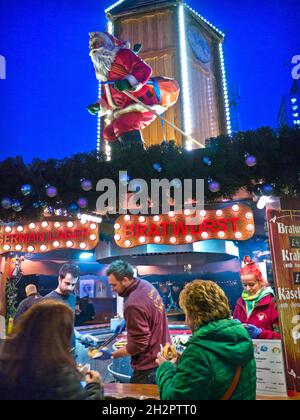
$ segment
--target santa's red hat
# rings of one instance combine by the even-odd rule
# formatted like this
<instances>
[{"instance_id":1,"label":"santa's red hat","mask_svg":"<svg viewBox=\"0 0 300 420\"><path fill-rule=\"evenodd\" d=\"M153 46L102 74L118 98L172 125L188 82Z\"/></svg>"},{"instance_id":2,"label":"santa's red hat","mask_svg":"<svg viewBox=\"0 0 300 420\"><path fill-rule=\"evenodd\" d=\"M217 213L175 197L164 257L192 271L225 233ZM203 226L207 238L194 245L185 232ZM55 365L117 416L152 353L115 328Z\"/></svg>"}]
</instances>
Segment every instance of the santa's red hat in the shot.
<instances>
[{"instance_id":1,"label":"santa's red hat","mask_svg":"<svg viewBox=\"0 0 300 420\"><path fill-rule=\"evenodd\" d=\"M258 265L254 262L256 261L251 260L250 256L245 256L243 261L244 263L244 265L240 271L241 276L244 275L254 274L259 282L261 282L264 286L268 286L268 281L265 279L263 277Z\"/></svg>"},{"instance_id":2,"label":"santa's red hat","mask_svg":"<svg viewBox=\"0 0 300 420\"><path fill-rule=\"evenodd\" d=\"M121 40L112 35L107 32L93 32L89 34L90 38L98 37L103 39L105 43L105 45L109 45L115 47L125 47L129 48L129 43Z\"/></svg>"}]
</instances>

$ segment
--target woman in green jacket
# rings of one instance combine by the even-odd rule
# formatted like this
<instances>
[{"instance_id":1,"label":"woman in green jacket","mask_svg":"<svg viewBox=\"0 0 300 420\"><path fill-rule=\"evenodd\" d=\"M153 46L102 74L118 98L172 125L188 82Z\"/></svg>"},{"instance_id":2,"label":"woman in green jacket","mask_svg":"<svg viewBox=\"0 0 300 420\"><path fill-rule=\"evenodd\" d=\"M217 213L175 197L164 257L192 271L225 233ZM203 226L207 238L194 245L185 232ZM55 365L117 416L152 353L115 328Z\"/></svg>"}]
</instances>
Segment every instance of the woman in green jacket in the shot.
<instances>
[{"instance_id":1,"label":"woman in green jacket","mask_svg":"<svg viewBox=\"0 0 300 420\"><path fill-rule=\"evenodd\" d=\"M243 400L254 400L256 396L256 366L253 346L250 336L241 324L237 321L230 319L230 310L226 295L218 285L210 281L195 280L185 286L180 296L180 306L185 311L187 325L192 329L193 333L183 353L179 358L168 361L159 353L157 357L158 368L157 373L157 382L162 400L218 400L222 399Z\"/></svg>"}]
</instances>

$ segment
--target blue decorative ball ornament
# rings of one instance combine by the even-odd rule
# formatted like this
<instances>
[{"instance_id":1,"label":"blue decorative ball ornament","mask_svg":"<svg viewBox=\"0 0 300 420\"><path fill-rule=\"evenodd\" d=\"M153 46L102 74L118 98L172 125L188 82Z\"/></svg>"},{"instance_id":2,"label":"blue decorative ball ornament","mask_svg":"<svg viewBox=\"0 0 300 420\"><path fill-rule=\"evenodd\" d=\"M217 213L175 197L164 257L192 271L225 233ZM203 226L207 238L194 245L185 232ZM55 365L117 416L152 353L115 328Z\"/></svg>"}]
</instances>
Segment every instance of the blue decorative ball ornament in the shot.
<instances>
[{"instance_id":1,"label":"blue decorative ball ornament","mask_svg":"<svg viewBox=\"0 0 300 420\"><path fill-rule=\"evenodd\" d=\"M174 187L175 189L179 189L182 188L182 183L180 179L175 179L171 181L170 185Z\"/></svg>"},{"instance_id":2,"label":"blue decorative ball ornament","mask_svg":"<svg viewBox=\"0 0 300 420\"><path fill-rule=\"evenodd\" d=\"M208 185L210 191L214 193L218 192L220 189L220 183L216 181L210 181Z\"/></svg>"},{"instance_id":3,"label":"blue decorative ball ornament","mask_svg":"<svg viewBox=\"0 0 300 420\"><path fill-rule=\"evenodd\" d=\"M87 179L82 179L81 182L81 186L82 190L86 191L87 192L91 190L92 190L93 186L92 181L91 181Z\"/></svg>"},{"instance_id":4,"label":"blue decorative ball ornament","mask_svg":"<svg viewBox=\"0 0 300 420\"><path fill-rule=\"evenodd\" d=\"M58 192L56 187L52 186L48 186L46 189L46 193L49 198L53 198L57 196Z\"/></svg>"},{"instance_id":5,"label":"blue decorative ball ornament","mask_svg":"<svg viewBox=\"0 0 300 420\"><path fill-rule=\"evenodd\" d=\"M259 184L255 186L253 190L254 194L258 197L262 196L263 195L262 186L263 185Z\"/></svg>"},{"instance_id":6,"label":"blue decorative ball ornament","mask_svg":"<svg viewBox=\"0 0 300 420\"><path fill-rule=\"evenodd\" d=\"M17 212L18 212L22 211L23 207L20 201L18 200L13 200L12 203L12 209Z\"/></svg>"},{"instance_id":7,"label":"blue decorative ball ornament","mask_svg":"<svg viewBox=\"0 0 300 420\"><path fill-rule=\"evenodd\" d=\"M1 202L1 206L5 209L10 209L12 206L12 200L10 198L6 197L2 199Z\"/></svg>"},{"instance_id":8,"label":"blue decorative ball ornament","mask_svg":"<svg viewBox=\"0 0 300 420\"><path fill-rule=\"evenodd\" d=\"M204 157L203 156L202 161L205 165L210 166L212 165L212 160L208 157Z\"/></svg>"},{"instance_id":9,"label":"blue decorative ball ornament","mask_svg":"<svg viewBox=\"0 0 300 420\"><path fill-rule=\"evenodd\" d=\"M25 184L21 186L21 191L24 196L27 196L31 194L32 193L32 189L31 185L27 184Z\"/></svg>"},{"instance_id":10,"label":"blue decorative ball ornament","mask_svg":"<svg viewBox=\"0 0 300 420\"><path fill-rule=\"evenodd\" d=\"M160 164L158 163L154 163L153 165L153 169L157 171L157 172L161 172L162 170L162 168Z\"/></svg>"},{"instance_id":11,"label":"blue decorative ball ornament","mask_svg":"<svg viewBox=\"0 0 300 420\"><path fill-rule=\"evenodd\" d=\"M251 155L247 155L245 159L245 162L247 166L252 167L256 166L257 162L257 160L255 156Z\"/></svg>"},{"instance_id":12,"label":"blue decorative ball ornament","mask_svg":"<svg viewBox=\"0 0 300 420\"><path fill-rule=\"evenodd\" d=\"M144 188L143 182L140 181L136 179L136 180L131 181L130 184L130 191L134 192L138 192L142 191L143 186Z\"/></svg>"},{"instance_id":13,"label":"blue decorative ball ornament","mask_svg":"<svg viewBox=\"0 0 300 420\"><path fill-rule=\"evenodd\" d=\"M33 202L32 206L34 206L32 207L36 209L40 207L40 202Z\"/></svg>"},{"instance_id":14,"label":"blue decorative ball ornament","mask_svg":"<svg viewBox=\"0 0 300 420\"><path fill-rule=\"evenodd\" d=\"M120 177L120 182L123 184L127 184L129 181L130 183L131 177L127 174L122 174Z\"/></svg>"},{"instance_id":15,"label":"blue decorative ball ornament","mask_svg":"<svg viewBox=\"0 0 300 420\"><path fill-rule=\"evenodd\" d=\"M77 203L79 207L79 208L83 209L88 207L88 200L86 198L82 197L78 199Z\"/></svg>"},{"instance_id":16,"label":"blue decorative ball ornament","mask_svg":"<svg viewBox=\"0 0 300 420\"><path fill-rule=\"evenodd\" d=\"M268 184L264 184L261 189L262 189L262 191L263 195L267 196L271 196L274 192L274 187L272 185Z\"/></svg>"},{"instance_id":17,"label":"blue decorative ball ornament","mask_svg":"<svg viewBox=\"0 0 300 420\"><path fill-rule=\"evenodd\" d=\"M44 214L44 216L49 216L53 214L54 212L54 211L53 207L49 207L51 206L47 207L46 207L43 212Z\"/></svg>"},{"instance_id":18,"label":"blue decorative ball ornament","mask_svg":"<svg viewBox=\"0 0 300 420\"><path fill-rule=\"evenodd\" d=\"M79 209L78 205L75 203L73 203L68 207L68 211L73 214L78 213Z\"/></svg>"}]
</instances>

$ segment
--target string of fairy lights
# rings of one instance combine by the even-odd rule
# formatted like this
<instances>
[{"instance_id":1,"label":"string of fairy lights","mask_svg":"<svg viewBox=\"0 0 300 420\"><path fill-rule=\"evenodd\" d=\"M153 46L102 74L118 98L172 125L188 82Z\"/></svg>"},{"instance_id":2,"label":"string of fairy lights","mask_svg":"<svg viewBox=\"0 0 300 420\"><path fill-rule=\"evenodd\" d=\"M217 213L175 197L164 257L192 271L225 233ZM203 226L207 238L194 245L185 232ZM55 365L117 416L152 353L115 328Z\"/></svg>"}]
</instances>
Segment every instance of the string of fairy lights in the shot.
<instances>
[{"instance_id":1,"label":"string of fairy lights","mask_svg":"<svg viewBox=\"0 0 300 420\"><path fill-rule=\"evenodd\" d=\"M226 240L230 239L239 240L246 240L253 236L255 232L255 227L254 223L253 212L247 207L236 204L225 209L219 209L215 211L208 210L201 210L199 213L199 220L205 224L205 218L210 218L208 224L215 218L218 220L227 216L232 217L232 216L239 217L242 229L231 232L220 228L217 232L213 233L208 229L204 230L200 232L198 227L196 228L197 232L185 234L183 238L168 233L162 233L161 235L151 236L144 234L149 226L153 224L159 231L159 227L169 223L173 226L178 221L177 217L180 216L171 210L167 215L143 216L133 216L128 214L118 219L114 225L115 234L114 239L118 245L125 248L129 248L146 244L161 244L168 245L189 244L200 240L217 239ZM141 229L143 234L135 235L133 240L126 238L126 232L123 228L131 224L137 228L137 232ZM183 213L184 217L189 217L193 214L191 210L187 209ZM192 231L194 226L192 225Z\"/></svg>"},{"instance_id":2,"label":"string of fairy lights","mask_svg":"<svg viewBox=\"0 0 300 420\"><path fill-rule=\"evenodd\" d=\"M32 222L27 225L5 226L0 226L0 251L9 252L13 251L35 253L43 253L51 250L65 248L87 250L95 248L99 240L98 227L100 220L96 222L86 220L88 219L83 217L77 221L57 222L50 222L46 221L38 222Z\"/></svg>"}]
</instances>

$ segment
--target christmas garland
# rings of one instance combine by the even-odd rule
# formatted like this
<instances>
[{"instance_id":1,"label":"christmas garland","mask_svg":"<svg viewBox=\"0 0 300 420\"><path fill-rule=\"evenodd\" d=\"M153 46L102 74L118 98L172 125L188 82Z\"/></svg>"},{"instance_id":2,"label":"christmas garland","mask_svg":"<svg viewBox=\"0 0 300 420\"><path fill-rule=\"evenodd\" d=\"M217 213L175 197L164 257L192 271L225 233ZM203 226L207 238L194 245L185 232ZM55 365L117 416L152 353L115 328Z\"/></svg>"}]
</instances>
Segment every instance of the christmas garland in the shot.
<instances>
[{"instance_id":1,"label":"christmas garland","mask_svg":"<svg viewBox=\"0 0 300 420\"><path fill-rule=\"evenodd\" d=\"M11 277L13 278L7 280L5 287L6 301L6 319L8 324L9 319L14 318L17 308L16 310L18 291L17 284L19 280L19 278L15 277Z\"/></svg>"},{"instance_id":2,"label":"christmas garland","mask_svg":"<svg viewBox=\"0 0 300 420\"><path fill-rule=\"evenodd\" d=\"M255 131L239 132L230 137L222 136L208 140L206 148L189 152L172 142L150 147L146 150L139 146L114 150L112 161L107 161L103 153L99 155L95 152L78 154L63 160L52 159L46 160L35 159L29 164L25 164L21 157L6 159L0 163L0 220L6 222L26 220L39 220L46 214L60 217L74 215L79 211L94 212L99 194L95 189L98 180L106 178L114 180L117 186L119 181L119 171L128 171L128 180L140 178L144 180L150 185L152 179L180 179L205 180L205 197L208 202L216 202L223 198L232 199L236 193L242 189L249 193L258 195L299 196L300 190L300 129L285 128L280 130L261 128Z\"/></svg>"}]
</instances>

